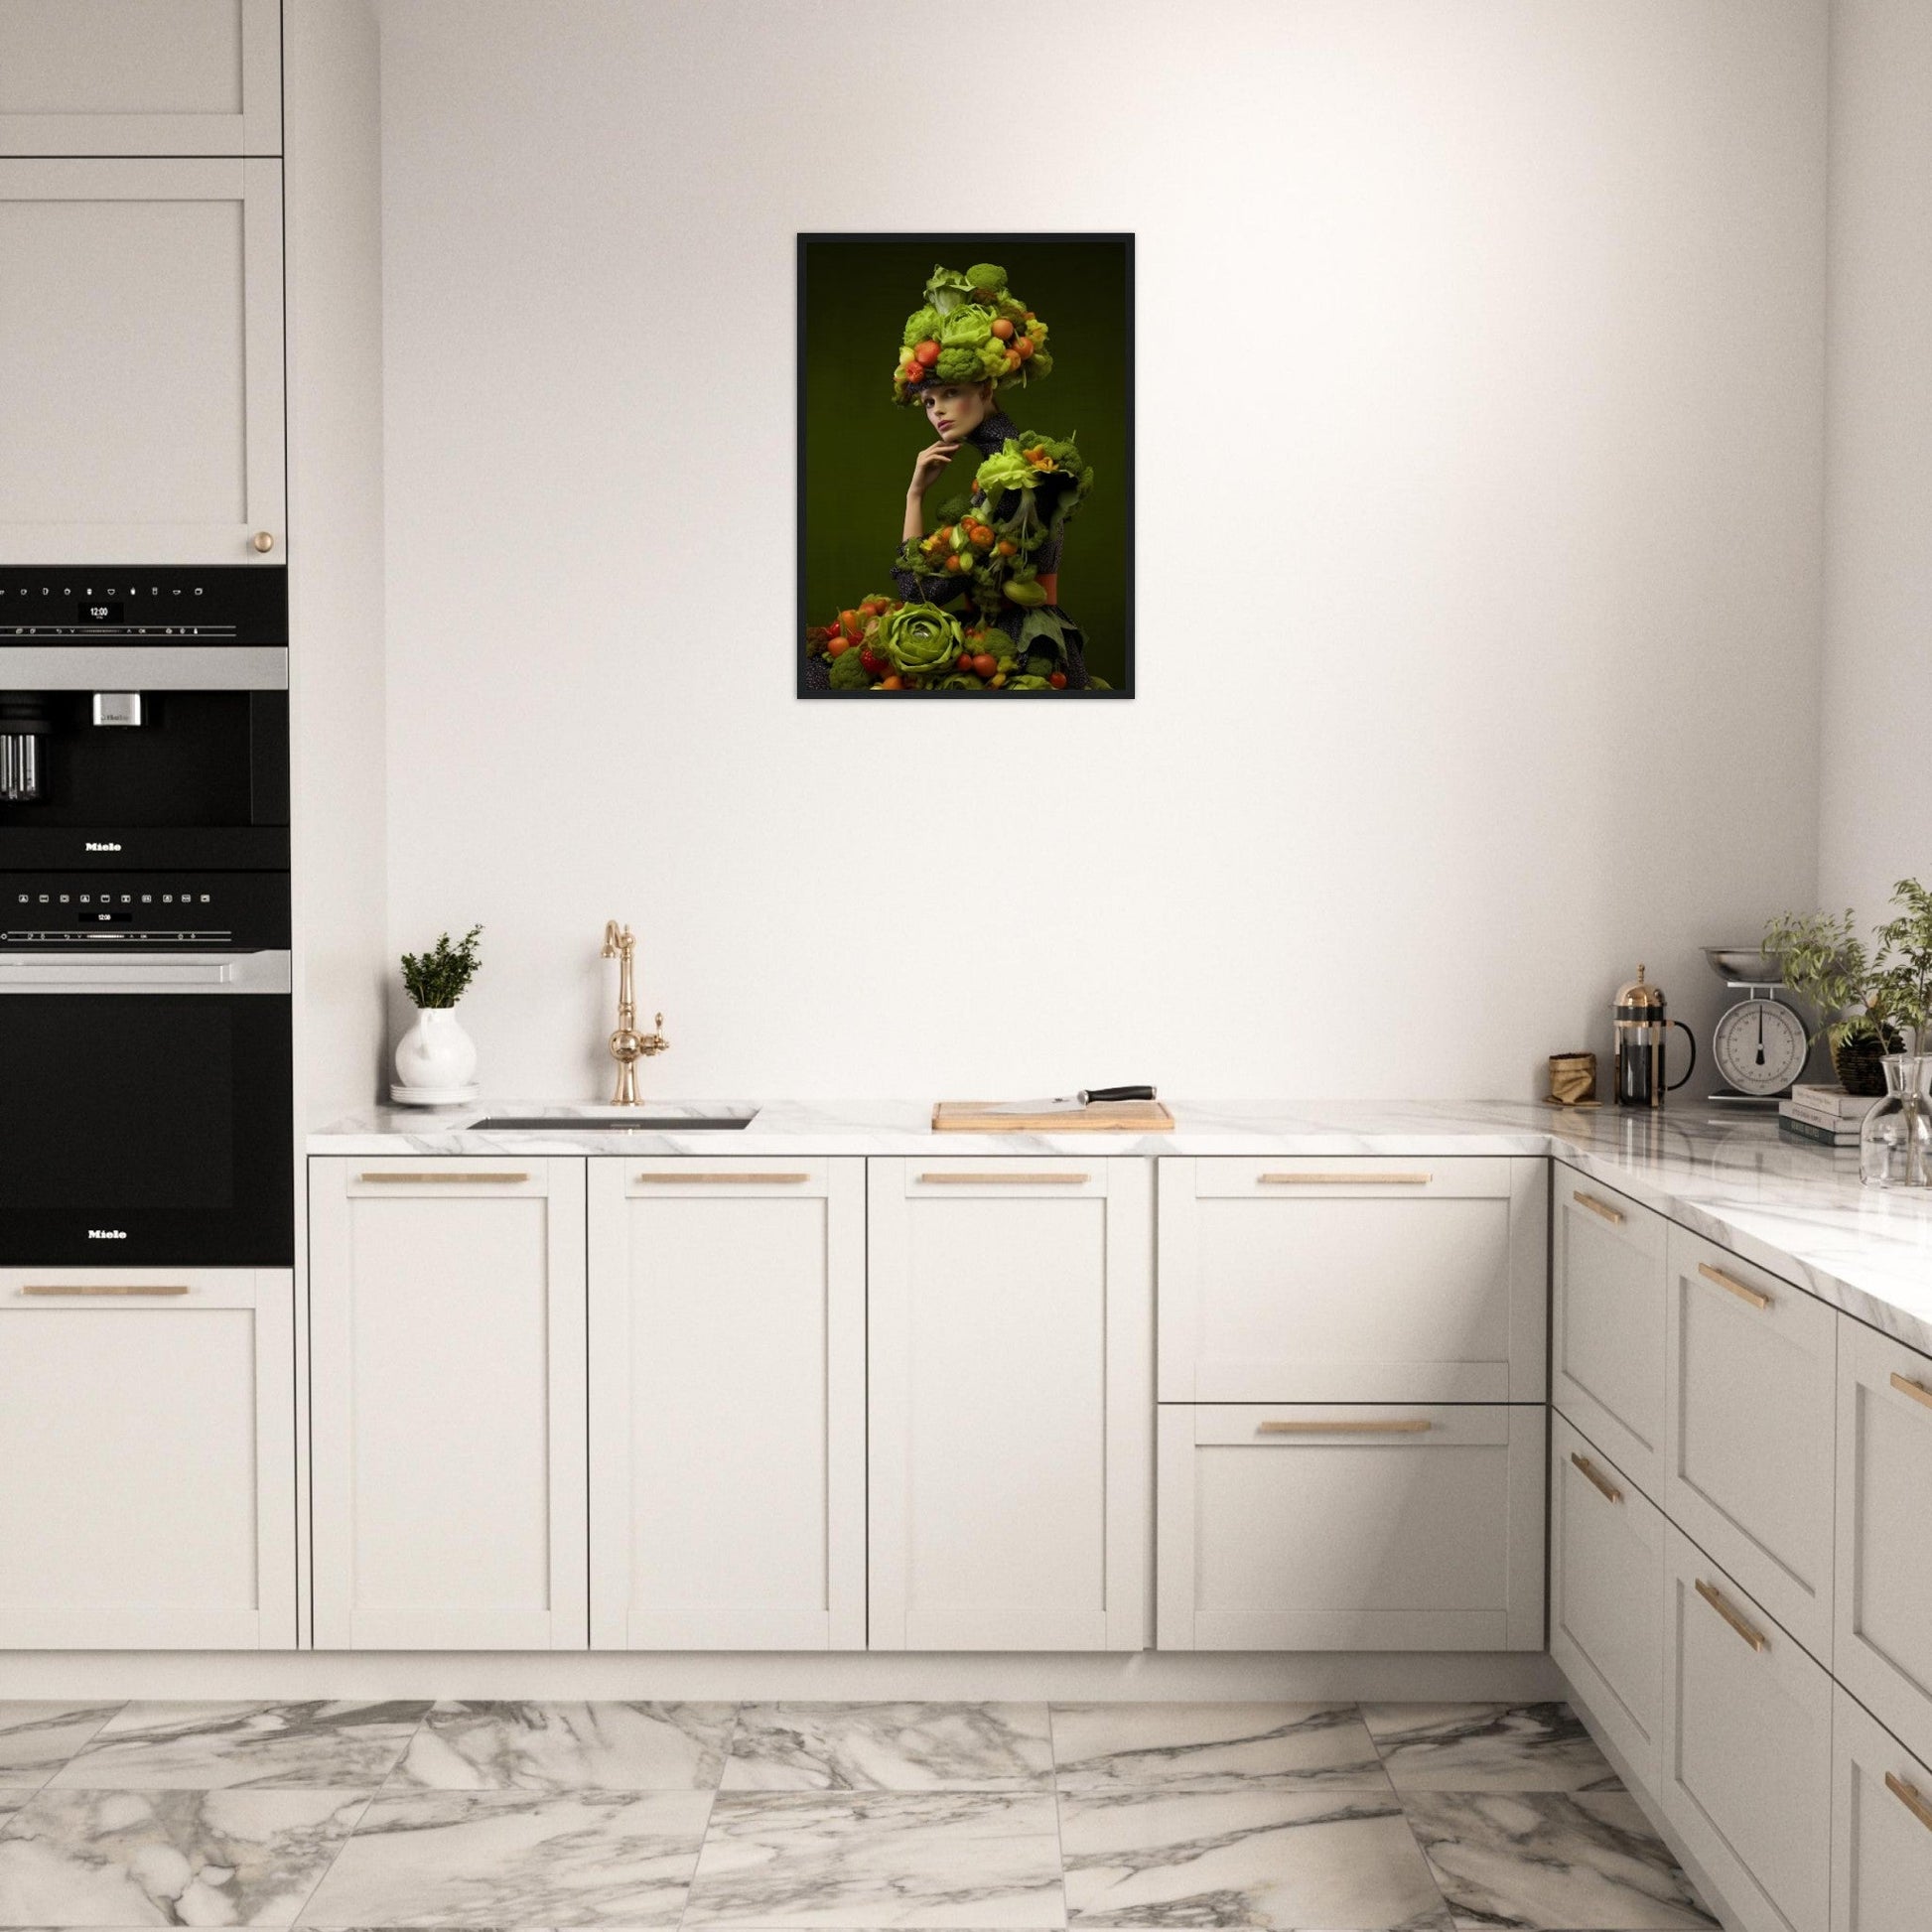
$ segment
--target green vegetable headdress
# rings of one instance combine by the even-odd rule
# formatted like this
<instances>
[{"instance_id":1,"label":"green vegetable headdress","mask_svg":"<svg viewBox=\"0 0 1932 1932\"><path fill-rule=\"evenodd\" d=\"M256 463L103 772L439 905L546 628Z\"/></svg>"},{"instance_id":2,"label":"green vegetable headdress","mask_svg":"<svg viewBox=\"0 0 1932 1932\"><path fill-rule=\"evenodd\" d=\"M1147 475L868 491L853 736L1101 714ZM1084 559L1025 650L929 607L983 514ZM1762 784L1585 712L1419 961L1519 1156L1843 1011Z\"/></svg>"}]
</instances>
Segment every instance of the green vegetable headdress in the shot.
<instances>
[{"instance_id":1,"label":"green vegetable headdress","mask_svg":"<svg viewBox=\"0 0 1932 1932\"><path fill-rule=\"evenodd\" d=\"M992 381L1001 386L1017 382L1024 386L1050 373L1053 358L1045 345L1048 329L1008 290L1005 269L992 263L975 263L961 273L937 264L925 287L925 304L906 319L893 379L895 402L915 403L928 383Z\"/></svg>"}]
</instances>

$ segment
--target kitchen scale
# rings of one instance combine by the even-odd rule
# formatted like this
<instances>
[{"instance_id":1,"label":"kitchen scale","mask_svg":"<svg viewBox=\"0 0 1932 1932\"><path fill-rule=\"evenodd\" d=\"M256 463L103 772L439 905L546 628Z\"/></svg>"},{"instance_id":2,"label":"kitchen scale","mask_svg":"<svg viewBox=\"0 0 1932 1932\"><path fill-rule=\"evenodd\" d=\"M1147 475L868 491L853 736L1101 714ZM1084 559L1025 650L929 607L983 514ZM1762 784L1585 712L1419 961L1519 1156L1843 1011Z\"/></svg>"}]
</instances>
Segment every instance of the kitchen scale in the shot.
<instances>
[{"instance_id":1,"label":"kitchen scale","mask_svg":"<svg viewBox=\"0 0 1932 1932\"><path fill-rule=\"evenodd\" d=\"M1711 1036L1713 1060L1727 1086L1708 1096L1713 1102L1733 1107L1771 1107L1790 1094L1793 1083L1802 1076L1812 1045L1812 1034L1800 1012L1777 995L1783 990L1781 962L1758 947L1705 947L1707 959L1728 989L1745 995L1720 1015Z\"/></svg>"}]
</instances>

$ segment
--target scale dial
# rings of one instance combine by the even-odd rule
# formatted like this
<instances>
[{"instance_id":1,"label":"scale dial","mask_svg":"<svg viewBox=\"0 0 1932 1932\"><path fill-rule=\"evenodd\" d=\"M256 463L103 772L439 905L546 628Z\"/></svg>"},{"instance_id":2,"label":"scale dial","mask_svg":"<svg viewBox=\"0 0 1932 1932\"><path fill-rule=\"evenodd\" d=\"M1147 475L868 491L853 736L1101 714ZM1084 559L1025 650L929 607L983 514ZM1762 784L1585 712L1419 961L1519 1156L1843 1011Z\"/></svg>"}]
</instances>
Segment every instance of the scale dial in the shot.
<instances>
[{"instance_id":1,"label":"scale dial","mask_svg":"<svg viewBox=\"0 0 1932 1932\"><path fill-rule=\"evenodd\" d=\"M1733 1092L1754 1097L1767 1097L1782 1093L1802 1075L1811 1041L1800 1016L1788 1006L1772 999L1748 999L1729 1008L1716 1024L1713 1048L1719 1070Z\"/></svg>"}]
</instances>

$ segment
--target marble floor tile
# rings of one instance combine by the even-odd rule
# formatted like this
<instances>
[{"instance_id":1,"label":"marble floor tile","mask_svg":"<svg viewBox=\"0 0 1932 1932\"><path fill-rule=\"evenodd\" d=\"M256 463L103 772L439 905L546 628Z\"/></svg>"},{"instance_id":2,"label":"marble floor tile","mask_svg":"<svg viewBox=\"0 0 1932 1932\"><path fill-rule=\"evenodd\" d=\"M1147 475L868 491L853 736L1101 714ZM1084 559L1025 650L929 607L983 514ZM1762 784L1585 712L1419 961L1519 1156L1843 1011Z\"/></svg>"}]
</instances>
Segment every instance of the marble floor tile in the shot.
<instances>
[{"instance_id":1,"label":"marble floor tile","mask_svg":"<svg viewBox=\"0 0 1932 1932\"><path fill-rule=\"evenodd\" d=\"M215 1789L244 1786L309 1786L335 1789L375 1788L393 1766L429 1707L427 1700L408 1703L209 1703L138 1702L128 1705L49 1782L59 1789Z\"/></svg>"},{"instance_id":2,"label":"marble floor tile","mask_svg":"<svg viewBox=\"0 0 1932 1932\"><path fill-rule=\"evenodd\" d=\"M1485 1705L1370 1704L1362 1706L1363 1717L1397 1791L1538 1791L1620 1790L1621 1783L1573 1709L1560 1703L1515 1706Z\"/></svg>"},{"instance_id":3,"label":"marble floor tile","mask_svg":"<svg viewBox=\"0 0 1932 1932\"><path fill-rule=\"evenodd\" d=\"M1535 1932L1589 1932L1596 1927L1631 1932L1714 1927L1682 1870L1627 1792L1567 1793L1547 1792L1417 1793L1404 1799L1410 1821L1460 1928L1535 1928Z\"/></svg>"},{"instance_id":4,"label":"marble floor tile","mask_svg":"<svg viewBox=\"0 0 1932 1932\"><path fill-rule=\"evenodd\" d=\"M1394 1796L1385 1793L1243 1787L1209 1791L1112 1789L1058 1795L1069 1926L1118 1928L1216 1927L1352 1932L1449 1932L1449 1912Z\"/></svg>"},{"instance_id":5,"label":"marble floor tile","mask_svg":"<svg viewBox=\"0 0 1932 1932\"><path fill-rule=\"evenodd\" d=\"M0 1829L0 1927L131 1927L156 1924L288 1926L362 1811L366 1793L319 1790L41 1791Z\"/></svg>"},{"instance_id":6,"label":"marble floor tile","mask_svg":"<svg viewBox=\"0 0 1932 1932\"><path fill-rule=\"evenodd\" d=\"M767 1704L743 1706L721 1784L725 1791L834 1790L933 1791L1045 1789L1050 1785L1053 1759L1045 1705L942 1703Z\"/></svg>"},{"instance_id":7,"label":"marble floor tile","mask_svg":"<svg viewBox=\"0 0 1932 1932\"><path fill-rule=\"evenodd\" d=\"M1061 1790L1185 1785L1323 1784L1387 1792L1390 1786L1373 1742L1353 1704L1115 1703L1052 1706L1051 1723L1057 1785Z\"/></svg>"},{"instance_id":8,"label":"marble floor tile","mask_svg":"<svg viewBox=\"0 0 1932 1932\"><path fill-rule=\"evenodd\" d=\"M834 1928L1058 1928L1065 1923L1054 1801L1049 1792L949 1791L722 1793L714 1806L685 1917L686 1927Z\"/></svg>"},{"instance_id":9,"label":"marble floor tile","mask_svg":"<svg viewBox=\"0 0 1932 1932\"><path fill-rule=\"evenodd\" d=\"M37 1787L12 1787L0 1786L0 1821L23 1807L35 1793Z\"/></svg>"},{"instance_id":10,"label":"marble floor tile","mask_svg":"<svg viewBox=\"0 0 1932 1932\"><path fill-rule=\"evenodd\" d=\"M730 1703L618 1703L439 1702L413 1736L390 1778L389 1788L645 1791L715 1789L722 1772L737 1709Z\"/></svg>"},{"instance_id":11,"label":"marble floor tile","mask_svg":"<svg viewBox=\"0 0 1932 1932\"><path fill-rule=\"evenodd\" d=\"M54 1773L122 1708L118 1701L87 1703L41 1701L0 1701L0 1786L35 1786Z\"/></svg>"},{"instance_id":12,"label":"marble floor tile","mask_svg":"<svg viewBox=\"0 0 1932 1932\"><path fill-rule=\"evenodd\" d=\"M376 1797L300 1916L303 1926L353 1928L451 1927L456 1928L668 1927L678 1924L713 1799L709 1792L574 1793L487 1791L400 1793Z\"/></svg>"}]
</instances>

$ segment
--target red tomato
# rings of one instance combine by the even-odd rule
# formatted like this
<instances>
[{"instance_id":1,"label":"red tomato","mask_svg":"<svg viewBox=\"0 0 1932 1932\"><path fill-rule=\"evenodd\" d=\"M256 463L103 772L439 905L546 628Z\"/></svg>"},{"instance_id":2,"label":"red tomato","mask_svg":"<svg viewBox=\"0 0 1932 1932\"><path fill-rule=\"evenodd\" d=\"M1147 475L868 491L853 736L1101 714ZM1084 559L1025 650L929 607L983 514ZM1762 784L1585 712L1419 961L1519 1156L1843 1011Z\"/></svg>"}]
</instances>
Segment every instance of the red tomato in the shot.
<instances>
[{"instance_id":1,"label":"red tomato","mask_svg":"<svg viewBox=\"0 0 1932 1932\"><path fill-rule=\"evenodd\" d=\"M1055 671L1048 675L1048 684L1056 690L1065 688L1067 684L1067 677L1063 672Z\"/></svg>"},{"instance_id":2,"label":"red tomato","mask_svg":"<svg viewBox=\"0 0 1932 1932\"><path fill-rule=\"evenodd\" d=\"M982 678L991 678L998 669L997 659L991 652L980 652L970 660L973 671Z\"/></svg>"},{"instance_id":3,"label":"red tomato","mask_svg":"<svg viewBox=\"0 0 1932 1932\"><path fill-rule=\"evenodd\" d=\"M1029 358L1034 354L1035 347L1035 340L1030 336L1022 336L1014 345L1023 359Z\"/></svg>"},{"instance_id":4,"label":"red tomato","mask_svg":"<svg viewBox=\"0 0 1932 1932\"><path fill-rule=\"evenodd\" d=\"M939 343L930 340L918 344L914 352L918 361L929 368L938 358L941 352Z\"/></svg>"},{"instance_id":5,"label":"red tomato","mask_svg":"<svg viewBox=\"0 0 1932 1932\"><path fill-rule=\"evenodd\" d=\"M849 632L855 630L858 625L858 614L856 610L849 609L841 612L839 619L840 626Z\"/></svg>"},{"instance_id":6,"label":"red tomato","mask_svg":"<svg viewBox=\"0 0 1932 1932\"><path fill-rule=\"evenodd\" d=\"M842 635L836 635L827 643L827 655L836 658L852 646L852 641Z\"/></svg>"},{"instance_id":7,"label":"red tomato","mask_svg":"<svg viewBox=\"0 0 1932 1932\"><path fill-rule=\"evenodd\" d=\"M992 334L997 338L1004 341L1011 338L1015 332L1012 322L1004 317L994 321L991 326Z\"/></svg>"}]
</instances>

